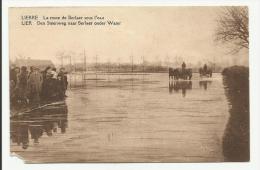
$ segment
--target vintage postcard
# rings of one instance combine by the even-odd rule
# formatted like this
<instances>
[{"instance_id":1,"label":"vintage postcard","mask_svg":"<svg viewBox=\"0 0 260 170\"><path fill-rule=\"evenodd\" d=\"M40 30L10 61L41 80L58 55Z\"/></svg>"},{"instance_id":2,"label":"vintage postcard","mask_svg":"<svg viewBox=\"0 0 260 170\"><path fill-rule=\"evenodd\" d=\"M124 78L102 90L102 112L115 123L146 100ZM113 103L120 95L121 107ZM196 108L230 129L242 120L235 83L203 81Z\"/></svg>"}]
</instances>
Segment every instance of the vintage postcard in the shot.
<instances>
[{"instance_id":1,"label":"vintage postcard","mask_svg":"<svg viewBox=\"0 0 260 170\"><path fill-rule=\"evenodd\" d=\"M9 21L10 105L10 154L18 157L28 163L113 163L156 162L165 163L246 162L250 161L249 104L249 8L244 6L94 6L90 7L12 7L8 9Z\"/></svg>"}]
</instances>

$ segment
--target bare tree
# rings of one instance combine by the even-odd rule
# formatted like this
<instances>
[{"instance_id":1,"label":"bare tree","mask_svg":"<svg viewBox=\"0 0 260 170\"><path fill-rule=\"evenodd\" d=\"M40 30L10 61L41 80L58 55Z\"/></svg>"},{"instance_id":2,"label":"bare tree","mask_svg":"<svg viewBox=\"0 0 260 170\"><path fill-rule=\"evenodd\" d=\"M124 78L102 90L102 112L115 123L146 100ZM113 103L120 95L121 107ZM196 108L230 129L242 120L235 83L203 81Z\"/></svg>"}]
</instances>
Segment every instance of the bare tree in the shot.
<instances>
[{"instance_id":1,"label":"bare tree","mask_svg":"<svg viewBox=\"0 0 260 170\"><path fill-rule=\"evenodd\" d=\"M244 48L248 49L249 47L249 41L248 20L248 8L245 6L234 6L230 7L224 7L222 11L217 20L218 25L216 31L216 39L214 40L224 43L228 43L233 45L231 52L236 53L240 51L240 50Z\"/></svg>"}]
</instances>

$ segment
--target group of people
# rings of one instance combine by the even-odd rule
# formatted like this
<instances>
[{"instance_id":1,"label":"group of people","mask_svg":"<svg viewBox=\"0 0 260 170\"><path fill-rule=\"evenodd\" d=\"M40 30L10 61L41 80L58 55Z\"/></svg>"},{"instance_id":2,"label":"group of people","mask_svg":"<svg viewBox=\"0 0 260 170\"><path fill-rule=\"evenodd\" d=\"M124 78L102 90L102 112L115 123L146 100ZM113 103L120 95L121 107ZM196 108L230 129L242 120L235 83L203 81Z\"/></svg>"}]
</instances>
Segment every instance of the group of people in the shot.
<instances>
[{"instance_id":1,"label":"group of people","mask_svg":"<svg viewBox=\"0 0 260 170\"><path fill-rule=\"evenodd\" d=\"M68 84L67 78L67 74L64 68L60 68L58 73L55 67L46 67L42 72L39 68L32 66L30 67L30 71L28 71L26 66L18 67L13 66L10 71L10 88L11 104L23 104L21 105L29 104L38 104L42 101L44 101L64 99Z\"/></svg>"}]
</instances>

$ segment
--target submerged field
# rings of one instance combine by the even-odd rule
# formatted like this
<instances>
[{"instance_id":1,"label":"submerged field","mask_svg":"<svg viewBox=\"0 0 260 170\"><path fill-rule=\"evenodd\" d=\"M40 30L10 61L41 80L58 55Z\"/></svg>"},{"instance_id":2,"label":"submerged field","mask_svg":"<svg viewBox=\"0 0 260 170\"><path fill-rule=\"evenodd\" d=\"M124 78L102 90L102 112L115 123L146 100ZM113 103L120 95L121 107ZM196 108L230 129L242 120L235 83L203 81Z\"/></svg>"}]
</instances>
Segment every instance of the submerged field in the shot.
<instances>
[{"instance_id":1,"label":"submerged field","mask_svg":"<svg viewBox=\"0 0 260 170\"><path fill-rule=\"evenodd\" d=\"M19 155L29 163L48 162L217 162L224 161L222 141L224 133L229 117L229 105L226 98L221 74L213 74L213 78L199 78L198 74L194 74L192 81L169 81L167 72L159 74L135 75L97 75L85 76L83 83L81 76L69 78L71 83L71 89L68 89L65 104L55 108L49 108L49 111L39 111L48 114L35 113L34 115L11 120L11 134L13 141L11 145L11 151ZM23 149L23 143L27 143L26 149Z\"/></svg>"}]
</instances>

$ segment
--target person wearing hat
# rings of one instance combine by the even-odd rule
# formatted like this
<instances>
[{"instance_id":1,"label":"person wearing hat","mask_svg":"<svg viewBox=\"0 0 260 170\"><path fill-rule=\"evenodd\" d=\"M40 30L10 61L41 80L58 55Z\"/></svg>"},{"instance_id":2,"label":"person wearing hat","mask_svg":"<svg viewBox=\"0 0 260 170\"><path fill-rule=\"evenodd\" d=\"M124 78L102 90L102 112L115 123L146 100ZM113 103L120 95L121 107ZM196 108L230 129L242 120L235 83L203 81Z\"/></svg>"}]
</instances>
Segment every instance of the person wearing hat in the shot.
<instances>
[{"instance_id":1,"label":"person wearing hat","mask_svg":"<svg viewBox=\"0 0 260 170\"><path fill-rule=\"evenodd\" d=\"M28 92L29 100L31 104L39 104L40 100L40 95L42 87L42 76L38 69L35 67L33 66L29 69L31 69L31 71L28 78Z\"/></svg>"},{"instance_id":2,"label":"person wearing hat","mask_svg":"<svg viewBox=\"0 0 260 170\"><path fill-rule=\"evenodd\" d=\"M27 67L23 66L21 68L21 72L18 76L17 89L18 87L18 99L21 104L27 104L27 98L26 93L27 95L27 90L28 76Z\"/></svg>"}]
</instances>

